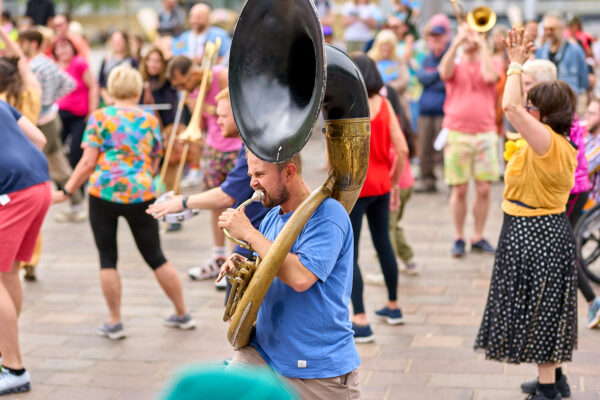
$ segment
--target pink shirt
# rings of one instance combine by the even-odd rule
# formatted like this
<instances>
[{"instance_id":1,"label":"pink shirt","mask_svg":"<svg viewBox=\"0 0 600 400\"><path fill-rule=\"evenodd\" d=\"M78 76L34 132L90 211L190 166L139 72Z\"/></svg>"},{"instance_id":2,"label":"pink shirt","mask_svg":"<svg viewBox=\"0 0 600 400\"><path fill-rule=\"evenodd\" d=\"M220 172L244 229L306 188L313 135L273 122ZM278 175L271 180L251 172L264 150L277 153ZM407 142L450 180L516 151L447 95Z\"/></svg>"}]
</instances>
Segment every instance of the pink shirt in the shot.
<instances>
[{"instance_id":1,"label":"pink shirt","mask_svg":"<svg viewBox=\"0 0 600 400\"><path fill-rule=\"evenodd\" d=\"M217 123L217 115L204 112L202 115L204 120L207 133L206 140L206 145L220 152L226 152L239 151L243 142L238 138L224 138L222 135L222 130ZM215 98L221 90L217 77L221 70L226 67L218 65L213 68L213 79L205 99L205 105L210 105L213 110L217 103Z\"/></svg>"},{"instance_id":2,"label":"pink shirt","mask_svg":"<svg viewBox=\"0 0 600 400\"><path fill-rule=\"evenodd\" d=\"M415 181L410 165L410 157L407 157L404 167L403 171L398 181L398 186L400 189L404 189L412 187L414 185ZM396 155L396 154L392 146L390 149L390 164L392 163Z\"/></svg>"},{"instance_id":3,"label":"pink shirt","mask_svg":"<svg viewBox=\"0 0 600 400\"><path fill-rule=\"evenodd\" d=\"M497 132L495 111L496 97L495 83L486 83L483 79L480 69L481 61L471 62L460 60L455 64L453 76L445 82L446 94L444 105L444 118L442 126L446 129L467 133Z\"/></svg>"},{"instance_id":4,"label":"pink shirt","mask_svg":"<svg viewBox=\"0 0 600 400\"><path fill-rule=\"evenodd\" d=\"M403 172L398 182L398 187L401 189L409 188L413 186L415 181L414 177L411 170L410 163L410 159L407 157L403 171Z\"/></svg>"},{"instance_id":5,"label":"pink shirt","mask_svg":"<svg viewBox=\"0 0 600 400\"><path fill-rule=\"evenodd\" d=\"M588 163L586 157L586 151L584 138L587 134L586 128L581 125L578 117L575 115L570 131L570 138L573 143L578 146L577 157L577 167L575 171L575 178L574 185L571 191L571 194L575 194L584 192L590 190L591 186L588 173Z\"/></svg>"},{"instance_id":6,"label":"pink shirt","mask_svg":"<svg viewBox=\"0 0 600 400\"><path fill-rule=\"evenodd\" d=\"M89 66L83 57L75 55L68 66L64 70L75 80L76 84L75 89L63 97L57 102L60 110L70 112L77 116L84 116L88 114L89 110L89 89L86 85L83 79L84 73L88 70Z\"/></svg>"}]
</instances>

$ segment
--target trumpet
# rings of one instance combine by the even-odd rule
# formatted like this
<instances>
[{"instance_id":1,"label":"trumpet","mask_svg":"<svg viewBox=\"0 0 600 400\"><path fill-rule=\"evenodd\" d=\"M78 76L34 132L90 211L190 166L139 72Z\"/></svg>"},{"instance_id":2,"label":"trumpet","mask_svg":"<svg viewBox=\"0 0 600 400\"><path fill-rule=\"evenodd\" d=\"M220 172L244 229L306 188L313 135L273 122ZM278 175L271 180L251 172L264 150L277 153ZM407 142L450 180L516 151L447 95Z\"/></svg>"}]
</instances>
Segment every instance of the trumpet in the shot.
<instances>
[{"instance_id":1,"label":"trumpet","mask_svg":"<svg viewBox=\"0 0 600 400\"><path fill-rule=\"evenodd\" d=\"M490 8L486 6L482 6L476 7L471 10L465 15L465 11L459 0L449 0L452 6L456 19L459 24L466 22L469 27L473 30L480 33L485 33L491 30L495 26L497 19L496 13Z\"/></svg>"}]
</instances>

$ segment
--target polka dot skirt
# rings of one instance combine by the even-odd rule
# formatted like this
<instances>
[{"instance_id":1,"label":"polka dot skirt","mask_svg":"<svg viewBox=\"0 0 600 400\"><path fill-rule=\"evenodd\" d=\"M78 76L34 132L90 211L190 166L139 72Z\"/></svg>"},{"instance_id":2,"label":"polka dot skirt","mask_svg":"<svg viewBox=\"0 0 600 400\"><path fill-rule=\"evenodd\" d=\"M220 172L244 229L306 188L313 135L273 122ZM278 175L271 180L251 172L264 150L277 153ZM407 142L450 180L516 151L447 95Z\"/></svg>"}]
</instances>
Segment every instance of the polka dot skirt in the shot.
<instances>
[{"instance_id":1,"label":"polka dot skirt","mask_svg":"<svg viewBox=\"0 0 600 400\"><path fill-rule=\"evenodd\" d=\"M486 358L511 363L554 363L571 361L577 343L576 292L577 285L573 236L565 214L531 217L516 217L505 214L494 266L486 308L475 344L475 349L485 349Z\"/></svg>"}]
</instances>

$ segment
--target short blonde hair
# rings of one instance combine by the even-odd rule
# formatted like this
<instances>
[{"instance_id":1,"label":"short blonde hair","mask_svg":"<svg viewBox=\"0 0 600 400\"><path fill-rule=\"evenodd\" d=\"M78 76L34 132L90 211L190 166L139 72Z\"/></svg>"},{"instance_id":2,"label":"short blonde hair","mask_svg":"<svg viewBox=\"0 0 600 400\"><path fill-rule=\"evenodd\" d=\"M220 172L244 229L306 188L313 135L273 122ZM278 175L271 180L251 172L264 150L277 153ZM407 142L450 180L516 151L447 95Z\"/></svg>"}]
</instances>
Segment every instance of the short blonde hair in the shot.
<instances>
[{"instance_id":1,"label":"short blonde hair","mask_svg":"<svg viewBox=\"0 0 600 400\"><path fill-rule=\"evenodd\" d=\"M140 72L134 69L128 64L123 64L116 67L109 73L107 87L109 95L119 100L136 98L142 94L143 82Z\"/></svg>"},{"instance_id":2,"label":"short blonde hair","mask_svg":"<svg viewBox=\"0 0 600 400\"><path fill-rule=\"evenodd\" d=\"M215 100L218 101L226 99L228 101L230 101L229 94L229 88L226 88L222 90L215 96Z\"/></svg>"},{"instance_id":3,"label":"short blonde hair","mask_svg":"<svg viewBox=\"0 0 600 400\"><path fill-rule=\"evenodd\" d=\"M396 50L398 41L396 34L392 31L388 29L384 29L377 34L373 43L372 49L368 52L368 56L373 60L377 62L381 60L381 53L380 49L382 44L388 43L392 46L392 51L389 59L396 60L397 56Z\"/></svg>"},{"instance_id":4,"label":"short blonde hair","mask_svg":"<svg viewBox=\"0 0 600 400\"><path fill-rule=\"evenodd\" d=\"M547 60L539 59L528 61L523 65L523 73L533 76L536 83L548 81L553 81L557 79L557 68L551 61Z\"/></svg>"}]
</instances>

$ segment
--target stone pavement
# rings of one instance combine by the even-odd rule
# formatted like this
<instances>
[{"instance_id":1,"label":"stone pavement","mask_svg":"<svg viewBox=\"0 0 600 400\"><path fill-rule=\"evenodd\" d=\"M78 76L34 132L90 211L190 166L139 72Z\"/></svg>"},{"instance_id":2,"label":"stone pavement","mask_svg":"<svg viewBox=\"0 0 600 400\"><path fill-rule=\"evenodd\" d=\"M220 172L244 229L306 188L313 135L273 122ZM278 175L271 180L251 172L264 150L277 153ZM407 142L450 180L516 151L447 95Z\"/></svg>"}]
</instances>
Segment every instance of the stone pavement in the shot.
<instances>
[{"instance_id":1,"label":"stone pavement","mask_svg":"<svg viewBox=\"0 0 600 400\"><path fill-rule=\"evenodd\" d=\"M185 364L223 360L233 354L225 336L226 327L222 320L223 293L215 290L212 282L191 282L185 274L187 268L201 263L210 254L211 242L208 211L185 223L183 231L163 235L163 250L180 272L187 302L198 324L197 330L183 332L162 326L162 319L172 313L169 304L135 247L129 231L123 220L119 230L120 267L123 283L123 315L128 338L115 342L95 335L95 329L107 316L98 281L98 262L89 224L57 224L52 218L64 205L52 207L43 229L44 250L36 282L24 284L25 302L20 322L21 342L26 365L32 374L33 389L30 393L6 397L13 399L85 400L106 399L154 399L177 369ZM536 370L532 365L511 366L484 360L483 355L471 350L485 304L493 259L489 256L469 254L462 261L449 257L452 232L446 192L435 195L415 195L409 202L403 223L422 271L418 277L400 277L399 300L406 317L405 326L390 326L372 319L376 340L373 344L357 345L362 359L360 374L364 399L478 399L523 399L518 388L520 383L535 376ZM577 400L600 400L600 330L592 331L585 328L586 305L580 296L579 347L573 363L565 367ZM323 182L321 140L312 138L304 151L306 180L312 188ZM500 201L502 184L493 187L493 199L486 235L493 243L497 240L501 223ZM363 229L360 262L364 275L379 270L367 229ZM366 285L366 307L370 314L385 301L384 286Z\"/></svg>"}]
</instances>

